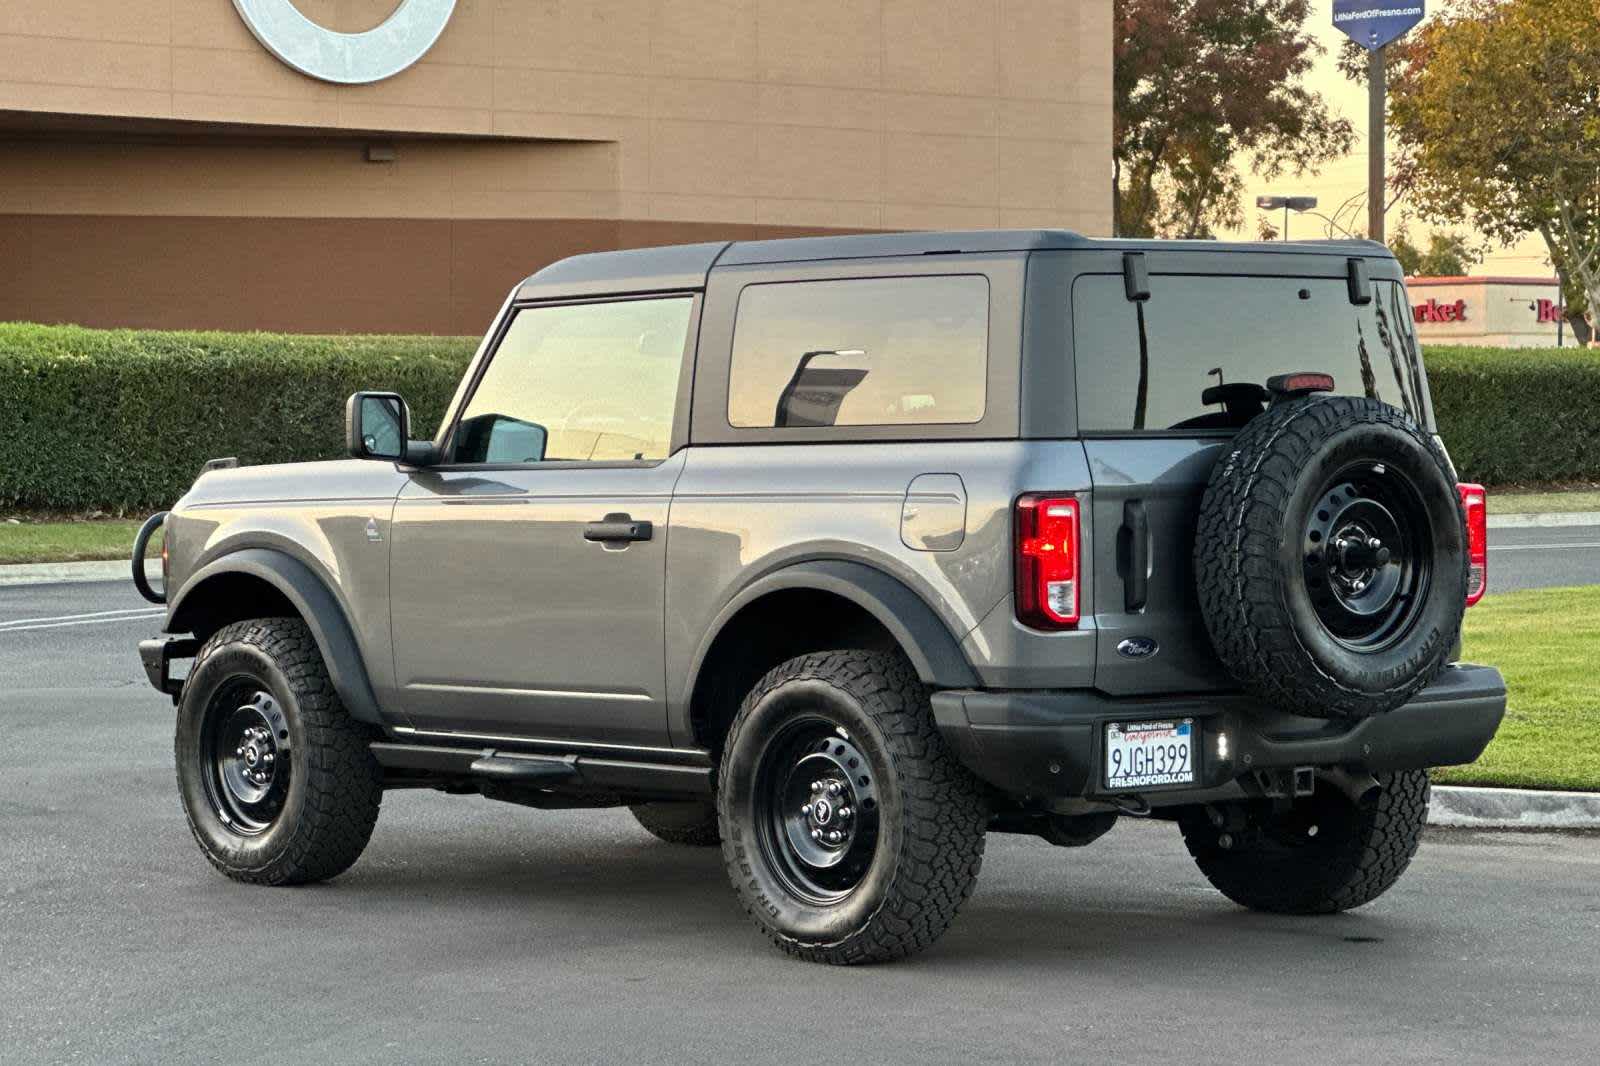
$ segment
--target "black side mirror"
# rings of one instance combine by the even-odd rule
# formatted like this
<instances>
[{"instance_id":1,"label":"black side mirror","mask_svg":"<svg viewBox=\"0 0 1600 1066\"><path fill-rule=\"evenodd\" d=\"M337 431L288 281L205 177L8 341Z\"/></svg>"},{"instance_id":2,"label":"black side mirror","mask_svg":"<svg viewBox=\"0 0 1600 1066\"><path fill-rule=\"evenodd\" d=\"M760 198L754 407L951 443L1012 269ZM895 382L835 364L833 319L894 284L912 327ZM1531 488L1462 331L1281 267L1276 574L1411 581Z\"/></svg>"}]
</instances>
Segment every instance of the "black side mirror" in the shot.
<instances>
[{"instance_id":1,"label":"black side mirror","mask_svg":"<svg viewBox=\"0 0 1600 1066\"><path fill-rule=\"evenodd\" d=\"M346 409L346 443L349 454L356 458L398 461L406 458L409 439L409 408L398 394L390 392L357 392L348 399Z\"/></svg>"}]
</instances>

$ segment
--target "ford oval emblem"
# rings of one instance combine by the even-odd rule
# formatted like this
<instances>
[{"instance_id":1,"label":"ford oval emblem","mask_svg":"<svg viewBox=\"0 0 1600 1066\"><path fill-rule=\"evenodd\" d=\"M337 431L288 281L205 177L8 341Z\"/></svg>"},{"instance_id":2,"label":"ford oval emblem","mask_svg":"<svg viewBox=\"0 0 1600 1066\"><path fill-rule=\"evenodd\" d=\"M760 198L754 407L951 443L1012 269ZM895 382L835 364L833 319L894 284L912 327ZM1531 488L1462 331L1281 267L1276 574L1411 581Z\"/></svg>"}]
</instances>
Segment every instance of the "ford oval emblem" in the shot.
<instances>
[{"instance_id":1,"label":"ford oval emblem","mask_svg":"<svg viewBox=\"0 0 1600 1066\"><path fill-rule=\"evenodd\" d=\"M1126 658L1135 660L1146 659L1156 654L1159 649L1158 643L1155 639L1147 637L1133 637L1121 641L1117 646L1117 653Z\"/></svg>"}]
</instances>

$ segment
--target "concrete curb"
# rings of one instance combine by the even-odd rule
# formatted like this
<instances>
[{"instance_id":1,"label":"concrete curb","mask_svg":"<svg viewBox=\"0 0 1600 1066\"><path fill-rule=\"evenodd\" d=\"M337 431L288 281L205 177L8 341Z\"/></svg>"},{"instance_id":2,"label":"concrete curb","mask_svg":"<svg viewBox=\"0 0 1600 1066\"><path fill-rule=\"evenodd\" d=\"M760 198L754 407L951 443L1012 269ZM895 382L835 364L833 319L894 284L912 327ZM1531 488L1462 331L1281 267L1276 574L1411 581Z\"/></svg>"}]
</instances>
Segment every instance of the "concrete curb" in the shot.
<instances>
[{"instance_id":1,"label":"concrete curb","mask_svg":"<svg viewBox=\"0 0 1600 1066\"><path fill-rule=\"evenodd\" d=\"M131 585L131 566L128 560L107 561L0 565L0 587L52 584L124 581ZM153 584L160 584L160 561L147 561L146 572Z\"/></svg>"},{"instance_id":2,"label":"concrete curb","mask_svg":"<svg viewBox=\"0 0 1600 1066\"><path fill-rule=\"evenodd\" d=\"M1600 512L1590 511L1586 512L1559 512L1539 514L1490 514L1487 518L1487 525L1489 529L1506 528L1558 528L1580 526L1600 526ZM1494 502L1491 498L1491 509Z\"/></svg>"},{"instance_id":3,"label":"concrete curb","mask_svg":"<svg viewBox=\"0 0 1600 1066\"><path fill-rule=\"evenodd\" d=\"M1428 825L1473 828L1560 829L1600 829L1600 794L1516 789L1449 786L1434 786L1428 813Z\"/></svg>"}]
</instances>

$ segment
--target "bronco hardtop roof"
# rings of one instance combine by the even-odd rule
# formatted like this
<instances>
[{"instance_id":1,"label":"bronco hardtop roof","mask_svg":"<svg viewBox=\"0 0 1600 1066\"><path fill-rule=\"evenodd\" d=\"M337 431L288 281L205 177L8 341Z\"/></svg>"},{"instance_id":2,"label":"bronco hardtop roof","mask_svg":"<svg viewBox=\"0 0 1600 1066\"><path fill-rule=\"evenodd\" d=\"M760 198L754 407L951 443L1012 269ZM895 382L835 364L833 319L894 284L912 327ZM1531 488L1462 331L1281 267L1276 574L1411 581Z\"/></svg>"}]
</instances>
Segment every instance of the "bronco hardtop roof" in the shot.
<instances>
[{"instance_id":1,"label":"bronco hardtop roof","mask_svg":"<svg viewBox=\"0 0 1600 1066\"><path fill-rule=\"evenodd\" d=\"M526 279L518 288L517 299L652 292L703 288L712 266L772 264L842 259L1019 252L1042 250L1171 251L1288 255L1390 256L1389 251L1379 243L1363 240L1321 240L1282 242L1223 242L1208 240L1164 240L1087 237L1064 229L927 231L713 242L589 253L558 260Z\"/></svg>"}]
</instances>

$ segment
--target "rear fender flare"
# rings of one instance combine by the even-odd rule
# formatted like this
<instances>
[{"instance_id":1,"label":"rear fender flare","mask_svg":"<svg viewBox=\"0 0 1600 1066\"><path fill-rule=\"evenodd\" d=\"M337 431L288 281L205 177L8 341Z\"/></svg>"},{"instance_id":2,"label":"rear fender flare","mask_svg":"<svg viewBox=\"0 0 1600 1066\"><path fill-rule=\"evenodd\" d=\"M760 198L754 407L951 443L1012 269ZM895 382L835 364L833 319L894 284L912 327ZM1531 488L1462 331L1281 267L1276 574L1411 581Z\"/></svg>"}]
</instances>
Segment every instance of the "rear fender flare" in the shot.
<instances>
[{"instance_id":1,"label":"rear fender flare","mask_svg":"<svg viewBox=\"0 0 1600 1066\"><path fill-rule=\"evenodd\" d=\"M814 560L787 566L754 580L729 601L715 617L694 656L685 691L685 705L697 686L703 665L727 624L746 606L776 591L799 589L831 593L856 604L874 617L894 638L923 682L939 688L977 687L979 680L949 629L922 597L896 578L868 564L845 560Z\"/></svg>"},{"instance_id":2,"label":"rear fender flare","mask_svg":"<svg viewBox=\"0 0 1600 1066\"><path fill-rule=\"evenodd\" d=\"M335 689L351 716L359 721L381 725L382 720L360 648L344 609L329 587L308 565L283 552L264 548L246 548L221 556L195 572L173 598L167 628L169 632L190 632L207 580L225 574L246 574L274 586L294 607L313 634Z\"/></svg>"}]
</instances>

